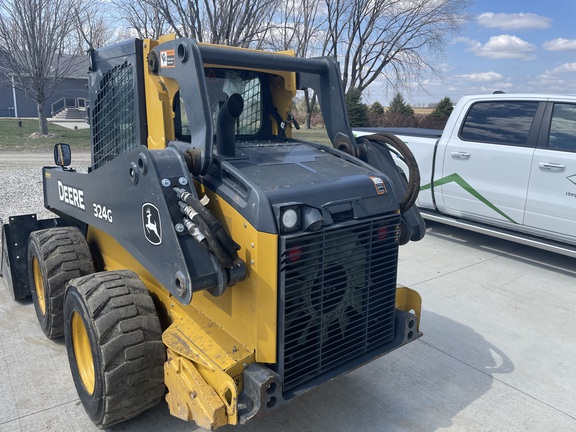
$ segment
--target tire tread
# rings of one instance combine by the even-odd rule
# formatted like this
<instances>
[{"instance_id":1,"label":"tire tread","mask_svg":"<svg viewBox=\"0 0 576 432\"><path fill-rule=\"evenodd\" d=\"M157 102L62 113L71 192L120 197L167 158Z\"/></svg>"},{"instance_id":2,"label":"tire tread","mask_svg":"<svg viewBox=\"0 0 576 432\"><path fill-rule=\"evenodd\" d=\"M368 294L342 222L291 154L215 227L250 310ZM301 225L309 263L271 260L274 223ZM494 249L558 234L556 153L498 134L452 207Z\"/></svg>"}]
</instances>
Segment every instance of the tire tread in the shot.
<instances>
[{"instance_id":1,"label":"tire tread","mask_svg":"<svg viewBox=\"0 0 576 432\"><path fill-rule=\"evenodd\" d=\"M165 392L163 369L165 358L165 348L161 338L162 332L153 302L145 286L134 272L126 270L95 273L70 282L83 296L90 312L102 359L102 371L95 373L102 373L104 377L104 406L102 419L93 419L97 426L104 428L131 418L160 402Z\"/></svg>"},{"instance_id":2,"label":"tire tread","mask_svg":"<svg viewBox=\"0 0 576 432\"><path fill-rule=\"evenodd\" d=\"M94 272L94 264L85 238L77 227L60 227L35 231L30 234L30 240L29 255L36 252L42 272L46 275L46 280L44 285L46 305L46 315L43 317L36 304L36 297L33 284L32 269L30 269L32 290L38 317L42 328L47 337L51 339L63 336L63 306L65 289L68 281ZM31 264L31 255L29 260Z\"/></svg>"}]
</instances>

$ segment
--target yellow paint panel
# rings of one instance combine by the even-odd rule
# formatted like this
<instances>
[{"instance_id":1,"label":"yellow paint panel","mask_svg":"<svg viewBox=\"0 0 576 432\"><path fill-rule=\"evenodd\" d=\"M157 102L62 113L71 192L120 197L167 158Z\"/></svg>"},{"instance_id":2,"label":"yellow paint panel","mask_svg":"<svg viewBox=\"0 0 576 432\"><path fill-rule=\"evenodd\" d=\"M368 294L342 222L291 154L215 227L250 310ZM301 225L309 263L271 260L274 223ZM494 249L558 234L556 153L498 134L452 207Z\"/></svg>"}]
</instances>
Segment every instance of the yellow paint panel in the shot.
<instances>
[{"instance_id":1,"label":"yellow paint panel","mask_svg":"<svg viewBox=\"0 0 576 432\"><path fill-rule=\"evenodd\" d=\"M213 365L222 370L226 370L239 363L253 362L249 359L253 356L253 352L247 349L213 322L198 312L189 310L188 315L189 319L177 319L163 334L163 342L176 352L211 370L216 370Z\"/></svg>"},{"instance_id":2,"label":"yellow paint panel","mask_svg":"<svg viewBox=\"0 0 576 432\"><path fill-rule=\"evenodd\" d=\"M248 275L244 281L228 289L221 297L214 297L205 291L194 294L193 305L205 315L220 325L230 334L251 349L255 350L257 362L276 363L277 323L277 293L278 241L276 235L259 232L252 226L227 203L219 198L211 191L204 189L202 185L197 185L202 191L201 196L206 193L210 199L209 209L220 221L225 221L229 232L234 240L240 245L239 256L247 265Z\"/></svg>"},{"instance_id":3,"label":"yellow paint panel","mask_svg":"<svg viewBox=\"0 0 576 432\"><path fill-rule=\"evenodd\" d=\"M422 302L420 294L416 291L406 287L398 285L396 291L396 308L400 309L406 312L414 311L418 323L417 330L419 330L420 319L421 315L421 302Z\"/></svg>"},{"instance_id":4,"label":"yellow paint panel","mask_svg":"<svg viewBox=\"0 0 576 432\"><path fill-rule=\"evenodd\" d=\"M147 118L148 138L147 143L149 149L164 149L170 141L175 139L173 103L174 99L179 89L178 83L173 79L152 75L148 73L147 60L149 52L160 43L154 40L146 39L144 42L143 55L144 69L144 83L146 99ZM163 42L174 39L174 35L169 35L159 40Z\"/></svg>"},{"instance_id":5,"label":"yellow paint panel","mask_svg":"<svg viewBox=\"0 0 576 432\"><path fill-rule=\"evenodd\" d=\"M171 414L183 420L188 421L194 420L198 426L209 430L213 430L228 423L225 404L212 386L208 385L194 365L184 358L179 356L168 349L168 358L165 364L165 383L168 389L166 398Z\"/></svg>"}]
</instances>

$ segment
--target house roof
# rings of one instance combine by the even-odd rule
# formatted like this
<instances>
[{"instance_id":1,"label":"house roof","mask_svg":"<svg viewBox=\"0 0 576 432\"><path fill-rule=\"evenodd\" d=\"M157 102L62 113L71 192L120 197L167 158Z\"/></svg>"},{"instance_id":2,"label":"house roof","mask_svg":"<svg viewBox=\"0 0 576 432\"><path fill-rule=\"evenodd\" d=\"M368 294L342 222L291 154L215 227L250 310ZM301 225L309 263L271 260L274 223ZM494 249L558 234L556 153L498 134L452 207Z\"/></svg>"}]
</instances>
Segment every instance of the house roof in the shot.
<instances>
[{"instance_id":1,"label":"house roof","mask_svg":"<svg viewBox=\"0 0 576 432\"><path fill-rule=\"evenodd\" d=\"M70 69L67 78L84 79L88 79L89 57L87 53L83 55L64 55L63 58L64 61L70 61L71 63Z\"/></svg>"},{"instance_id":2,"label":"house roof","mask_svg":"<svg viewBox=\"0 0 576 432\"><path fill-rule=\"evenodd\" d=\"M62 63L70 62L70 66L67 74L61 78L83 79L87 80L88 76L89 60L89 56L86 54L82 55L78 55L64 54L62 57ZM5 48L0 47L0 61L4 64L3 58L8 56ZM11 74L5 69L2 71L9 76Z\"/></svg>"}]
</instances>

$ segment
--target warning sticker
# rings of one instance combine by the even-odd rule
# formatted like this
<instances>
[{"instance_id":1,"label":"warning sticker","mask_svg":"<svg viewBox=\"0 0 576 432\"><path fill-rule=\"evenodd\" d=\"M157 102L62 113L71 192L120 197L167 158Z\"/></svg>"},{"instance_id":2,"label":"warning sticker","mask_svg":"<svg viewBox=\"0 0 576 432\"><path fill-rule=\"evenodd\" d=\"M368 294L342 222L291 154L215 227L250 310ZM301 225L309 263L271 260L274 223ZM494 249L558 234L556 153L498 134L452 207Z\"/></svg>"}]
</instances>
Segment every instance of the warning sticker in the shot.
<instances>
[{"instance_id":1,"label":"warning sticker","mask_svg":"<svg viewBox=\"0 0 576 432\"><path fill-rule=\"evenodd\" d=\"M171 68L175 67L175 52L172 48L172 50L168 50L160 51L160 67L163 68Z\"/></svg>"},{"instance_id":2,"label":"warning sticker","mask_svg":"<svg viewBox=\"0 0 576 432\"><path fill-rule=\"evenodd\" d=\"M216 75L213 69L209 69L207 74L206 75L206 80L209 81L216 81L217 79Z\"/></svg>"},{"instance_id":3,"label":"warning sticker","mask_svg":"<svg viewBox=\"0 0 576 432\"><path fill-rule=\"evenodd\" d=\"M386 194L387 190L384 182L381 178L372 176L370 178L374 184L376 189L377 194Z\"/></svg>"}]
</instances>

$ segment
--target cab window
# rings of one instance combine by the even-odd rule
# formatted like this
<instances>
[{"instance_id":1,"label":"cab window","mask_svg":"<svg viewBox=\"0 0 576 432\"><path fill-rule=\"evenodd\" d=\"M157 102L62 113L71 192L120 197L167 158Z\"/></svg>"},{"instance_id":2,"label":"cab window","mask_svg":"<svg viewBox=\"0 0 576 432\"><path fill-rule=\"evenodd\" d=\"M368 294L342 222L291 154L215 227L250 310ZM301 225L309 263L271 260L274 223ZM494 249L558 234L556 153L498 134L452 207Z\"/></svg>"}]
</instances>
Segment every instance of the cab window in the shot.
<instances>
[{"instance_id":1,"label":"cab window","mask_svg":"<svg viewBox=\"0 0 576 432\"><path fill-rule=\"evenodd\" d=\"M550 126L550 130L548 143L548 147L552 149L565 151L576 152L576 105L563 103L555 103L553 108Z\"/></svg>"},{"instance_id":2,"label":"cab window","mask_svg":"<svg viewBox=\"0 0 576 432\"><path fill-rule=\"evenodd\" d=\"M524 146L528 146L528 137L539 103L538 101L489 101L475 103L470 109L460 131L460 138L465 141L483 142L497 144Z\"/></svg>"},{"instance_id":3,"label":"cab window","mask_svg":"<svg viewBox=\"0 0 576 432\"><path fill-rule=\"evenodd\" d=\"M205 68L205 77L214 131L215 133L218 114L220 109L231 95L236 93L242 96L244 104L243 110L236 122L236 135L242 136L248 139L256 139L261 134L263 123L263 87L261 75L251 71L210 68ZM190 126L186 113L184 102L180 96L180 105L177 109L175 125L176 125L176 135L181 139L186 140L190 135Z\"/></svg>"}]
</instances>

